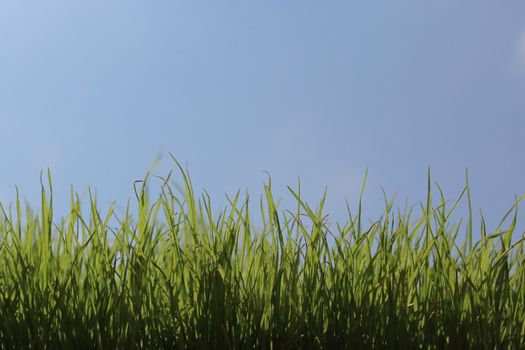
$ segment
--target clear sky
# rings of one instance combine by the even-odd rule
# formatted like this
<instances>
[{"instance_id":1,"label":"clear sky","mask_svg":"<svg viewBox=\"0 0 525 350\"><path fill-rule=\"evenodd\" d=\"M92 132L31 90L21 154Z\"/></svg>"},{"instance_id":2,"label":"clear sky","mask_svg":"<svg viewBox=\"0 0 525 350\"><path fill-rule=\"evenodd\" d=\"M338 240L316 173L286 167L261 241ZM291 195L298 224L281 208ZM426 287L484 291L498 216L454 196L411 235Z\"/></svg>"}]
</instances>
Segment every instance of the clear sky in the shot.
<instances>
[{"instance_id":1,"label":"clear sky","mask_svg":"<svg viewBox=\"0 0 525 350\"><path fill-rule=\"evenodd\" d=\"M115 200L123 204L133 194L132 182L144 175L159 152L165 153L157 172L165 175L172 165L166 152L171 152L189 168L197 191L205 187L220 204L224 194L247 188L257 198L268 171L272 176L275 192L290 203L285 185L295 185L299 175L306 199L316 201L328 185L328 208L334 221L344 220L345 198L354 204L366 167L370 171L365 203L372 219L382 206L382 185L390 196L397 192L400 204L425 200L427 166L451 200L463 190L465 169L469 167L475 212L482 207L491 229L517 196L525 193L525 2L521 0L497 1L405 1L140 1L3 1L0 8L0 201L12 201L17 184L28 201L38 204L40 170L50 167L53 173L57 208L66 208L70 183L81 193L89 186L96 188L102 207Z\"/></svg>"}]
</instances>

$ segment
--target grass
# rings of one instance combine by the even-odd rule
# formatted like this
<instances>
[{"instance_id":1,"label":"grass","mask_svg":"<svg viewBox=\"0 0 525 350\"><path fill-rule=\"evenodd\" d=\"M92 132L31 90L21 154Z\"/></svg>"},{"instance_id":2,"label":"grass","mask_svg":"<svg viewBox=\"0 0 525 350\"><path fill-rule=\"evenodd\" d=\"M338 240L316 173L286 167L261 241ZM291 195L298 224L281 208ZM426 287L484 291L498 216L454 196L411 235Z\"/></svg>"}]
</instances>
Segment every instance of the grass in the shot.
<instances>
[{"instance_id":1,"label":"grass","mask_svg":"<svg viewBox=\"0 0 525 350\"><path fill-rule=\"evenodd\" d=\"M130 205L122 216L112 210L101 214L91 196L88 212L83 212L79 197L72 192L69 214L58 220L54 219L51 180L42 189L40 213L34 213L17 198L11 207L2 206L0 213L0 349L132 349L139 348L246 349L320 348L329 349L525 349L525 297L524 236L517 237L518 198L494 232L487 232L483 218L478 240L473 240L472 212L465 226L451 222L451 214L465 197L471 209L468 182L458 201L448 203L439 188L439 200L434 204L429 173L427 199L416 218L412 210L399 211L385 198L385 213L368 227L363 224L361 197L356 214L349 211L346 225L328 226L323 208L325 196L314 209L302 200L300 189L289 189L298 206L290 211L278 211L269 179L258 215L263 224L257 231L251 221L249 198L236 194L228 207L215 216L209 196L196 197L188 174L179 166L184 189L176 194L169 176L163 179L161 196L152 202L146 189L149 176L137 184L136 199L139 210L132 215ZM460 233L466 232L465 238L460 242Z\"/></svg>"}]
</instances>

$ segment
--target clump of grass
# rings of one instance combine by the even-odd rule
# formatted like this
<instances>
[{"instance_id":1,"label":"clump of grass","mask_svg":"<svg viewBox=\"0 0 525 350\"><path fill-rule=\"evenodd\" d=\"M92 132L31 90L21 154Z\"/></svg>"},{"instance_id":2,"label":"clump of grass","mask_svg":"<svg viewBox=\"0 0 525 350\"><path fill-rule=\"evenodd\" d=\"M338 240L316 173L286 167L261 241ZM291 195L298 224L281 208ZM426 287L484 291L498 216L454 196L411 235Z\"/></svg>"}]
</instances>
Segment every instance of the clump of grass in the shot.
<instances>
[{"instance_id":1,"label":"clump of grass","mask_svg":"<svg viewBox=\"0 0 525 350\"><path fill-rule=\"evenodd\" d=\"M147 176L136 193L138 210L133 216L129 207L122 216L112 210L101 214L92 197L88 213L82 212L79 197L72 194L69 215L59 220L54 219L51 182L42 188L41 212L34 213L17 198L13 206L0 208L0 348L5 349L39 349L230 348L234 349L257 348L305 348L494 349L521 349L525 347L525 296L524 237L514 240L518 200L504 218L512 218L510 225L488 233L482 221L479 241L472 239L472 213L466 227L466 238L460 243L458 237L461 226L450 222L450 216L465 193L470 207L468 183L459 199L450 207L442 193L437 204L432 200L429 175L428 199L416 219L411 210L396 212L391 201L385 200L385 213L367 228L362 223L361 198L355 216L349 211L346 225L328 226L323 209L325 196L314 209L302 200L300 190L289 189L298 204L294 211L278 211L269 180L264 187L264 199L260 205L261 230L252 226L248 195L242 199L238 192L225 209L215 216L209 196L196 197L188 174L179 166L184 188L182 195L173 191L169 176L164 178L159 199L151 201L146 190Z\"/></svg>"}]
</instances>

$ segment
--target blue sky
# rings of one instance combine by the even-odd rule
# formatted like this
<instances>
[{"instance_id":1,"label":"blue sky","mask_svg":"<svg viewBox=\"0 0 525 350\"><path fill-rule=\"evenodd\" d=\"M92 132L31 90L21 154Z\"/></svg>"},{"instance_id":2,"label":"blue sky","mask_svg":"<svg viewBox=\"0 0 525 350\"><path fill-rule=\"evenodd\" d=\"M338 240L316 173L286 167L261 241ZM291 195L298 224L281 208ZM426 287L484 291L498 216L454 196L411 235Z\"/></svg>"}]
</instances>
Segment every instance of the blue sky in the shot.
<instances>
[{"instance_id":1,"label":"blue sky","mask_svg":"<svg viewBox=\"0 0 525 350\"><path fill-rule=\"evenodd\" d=\"M57 208L66 208L70 183L82 194L90 186L97 189L102 207L115 200L122 204L132 195L132 182L144 175L159 152L165 153L156 173L165 174L173 166L166 152L172 152L181 162L188 165L196 189L206 188L220 205L225 193L247 188L256 198L269 171L276 193L290 203L285 185L295 185L300 175L305 199L315 202L328 186L328 209L334 221L344 220L346 198L354 204L367 166L370 175L364 204L372 220L382 207L382 185L390 196L398 192L399 203L424 201L427 166L451 200L463 189L465 168L469 167L475 212L482 207L492 229L516 196L525 193L523 140L525 128L525 2L516 0L503 3L491 1L301 1L113 1L80 1L2 2L0 11L0 202L13 200L17 184L28 201L38 204L40 170L52 167Z\"/></svg>"}]
</instances>

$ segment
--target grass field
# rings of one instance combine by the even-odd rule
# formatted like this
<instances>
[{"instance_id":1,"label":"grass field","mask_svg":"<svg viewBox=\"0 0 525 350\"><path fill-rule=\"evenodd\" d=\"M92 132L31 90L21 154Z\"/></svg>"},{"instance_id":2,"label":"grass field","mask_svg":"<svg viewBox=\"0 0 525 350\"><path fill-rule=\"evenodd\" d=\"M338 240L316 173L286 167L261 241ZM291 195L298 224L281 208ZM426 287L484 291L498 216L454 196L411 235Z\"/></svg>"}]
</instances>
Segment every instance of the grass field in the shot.
<instances>
[{"instance_id":1,"label":"grass field","mask_svg":"<svg viewBox=\"0 0 525 350\"><path fill-rule=\"evenodd\" d=\"M519 198L494 232L486 232L484 221L476 241L472 237L472 214L460 225L451 221L451 215L460 201L466 201L471 209L468 181L458 201L447 202L442 194L433 201L430 176L428 180L428 196L417 210L399 211L386 199L384 214L371 225L362 223L361 198L355 212L349 211L347 224L328 226L323 208L324 199L312 207L302 201L299 188L289 190L298 205L288 210L278 210L269 179L258 213L250 213L249 198L238 194L230 200L230 206L218 214L206 193L197 199L186 171L179 167L176 172L184 187L184 191L176 191L170 179L164 178L161 197L149 199L145 184L149 179L136 183L137 212L118 215L112 210L100 213L92 197L88 212L84 210L77 196L72 193L69 216L53 218L53 202L50 176L43 187L39 212L35 213L16 198L10 207L4 203L0 212L0 343L2 349L132 349L137 348L248 349L339 349L525 349L525 298L524 235L515 231ZM263 224L257 228L251 223L254 214Z\"/></svg>"}]
</instances>

